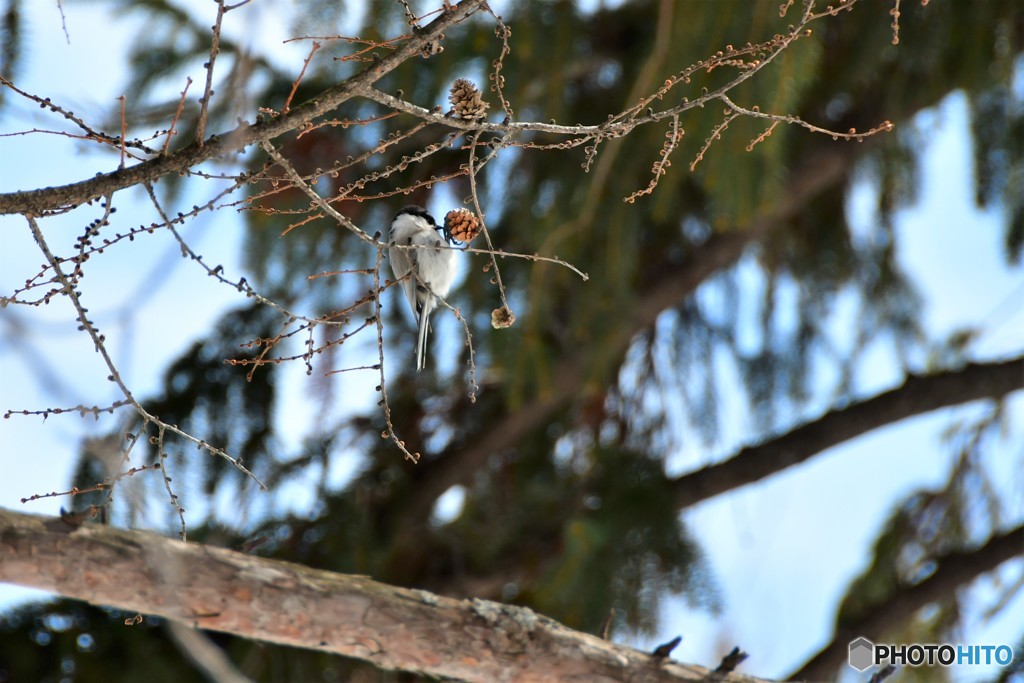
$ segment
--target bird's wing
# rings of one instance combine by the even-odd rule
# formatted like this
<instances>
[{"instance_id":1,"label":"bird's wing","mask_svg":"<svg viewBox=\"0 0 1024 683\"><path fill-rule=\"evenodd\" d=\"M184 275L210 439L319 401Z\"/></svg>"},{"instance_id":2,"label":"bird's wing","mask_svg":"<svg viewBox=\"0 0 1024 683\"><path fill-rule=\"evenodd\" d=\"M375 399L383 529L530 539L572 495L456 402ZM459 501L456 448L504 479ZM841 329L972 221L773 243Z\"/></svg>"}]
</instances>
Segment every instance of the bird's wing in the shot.
<instances>
[{"instance_id":1,"label":"bird's wing","mask_svg":"<svg viewBox=\"0 0 1024 683\"><path fill-rule=\"evenodd\" d=\"M410 308L414 315L418 320L415 273L416 265L416 250L408 249L389 249L389 255L392 271L397 281L401 281L402 288Z\"/></svg>"}]
</instances>

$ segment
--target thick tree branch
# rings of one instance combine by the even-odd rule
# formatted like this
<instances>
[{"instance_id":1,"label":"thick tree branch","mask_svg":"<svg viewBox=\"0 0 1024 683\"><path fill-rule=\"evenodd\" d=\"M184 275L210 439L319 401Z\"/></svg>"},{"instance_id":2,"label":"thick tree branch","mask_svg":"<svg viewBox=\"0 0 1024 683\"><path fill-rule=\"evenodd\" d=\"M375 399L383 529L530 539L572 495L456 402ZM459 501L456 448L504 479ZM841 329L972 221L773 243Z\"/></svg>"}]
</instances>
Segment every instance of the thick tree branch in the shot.
<instances>
[{"instance_id":1,"label":"thick tree branch","mask_svg":"<svg viewBox=\"0 0 1024 683\"><path fill-rule=\"evenodd\" d=\"M100 525L72 525L62 520L0 510L0 581L52 591L72 598L192 623L198 627L262 641L328 652L365 660L383 669L408 671L469 681L619 681L642 682L720 680L753 682L759 679L737 674L719 677L702 667L674 663L576 631L526 609L480 600L455 600L420 591L392 587L364 577L336 574L219 548L171 540L148 532L122 530Z\"/></svg>"},{"instance_id":2,"label":"thick tree branch","mask_svg":"<svg viewBox=\"0 0 1024 683\"><path fill-rule=\"evenodd\" d=\"M803 126L815 132L828 134L834 139L861 140L892 127L888 121L867 132L844 132L828 130L808 123L794 116L779 116L741 108L726 97L728 93L767 66L793 42L809 34L803 29L807 24L825 17L828 13L813 14L808 6L798 25L764 45L764 54L727 82L695 99L656 111L650 108L645 116L639 113L649 104L660 99L686 76L679 74L669 79L654 93L641 98L641 102L597 125L561 125L554 123L504 121L500 123L466 120L442 114L440 109L429 110L373 88L373 84L406 61L421 54L426 46L441 40L444 32L486 5L485 0L463 0L456 5L445 4L449 9L425 28L418 30L394 52L377 60L366 69L296 108L252 125L244 122L232 131L202 139L170 155L164 154L135 165L68 185L0 194L0 215L18 213L35 216L62 211L131 186L154 181L170 173L179 173L210 159L243 150L249 145L267 142L287 132L301 128L356 95L417 117L425 122L441 124L454 129L497 132L512 136L523 131L606 138L620 138L641 125L674 120L683 112L703 106L719 98L738 114ZM211 67L207 71L207 83L199 135L203 128L212 72ZM710 66L703 63L686 68L686 73ZM847 9L858 0L846 0ZM14 87L9 81L1 80L2 85ZM736 55L747 52L741 48Z\"/></svg>"},{"instance_id":3,"label":"thick tree branch","mask_svg":"<svg viewBox=\"0 0 1024 683\"><path fill-rule=\"evenodd\" d=\"M409 59L417 56L426 44L440 38L445 30L460 22L484 5L484 0L462 0L392 53L380 59L361 72L286 113L251 125L243 123L232 131L211 136L204 141L194 143L169 155L157 157L138 164L68 185L0 194L0 215L21 213L38 216L47 212L64 210L125 188L155 180L166 175L183 171L213 158L240 151L252 144L273 139L289 131L296 130L355 96L374 94L372 87L374 83Z\"/></svg>"},{"instance_id":4,"label":"thick tree branch","mask_svg":"<svg viewBox=\"0 0 1024 683\"><path fill-rule=\"evenodd\" d=\"M678 477L674 483L678 506L684 508L738 487L755 482L802 462L834 446L877 428L923 413L984 398L999 398L1024 387L1024 356L1005 361L983 364L970 364L959 370L920 376L911 375L900 387L842 409L831 412L814 421L792 430L772 441L744 449L730 459Z\"/></svg>"},{"instance_id":5,"label":"thick tree branch","mask_svg":"<svg viewBox=\"0 0 1024 683\"><path fill-rule=\"evenodd\" d=\"M1024 557L1024 525L1010 531L994 536L983 546L973 551L955 552L936 560L938 568L929 578L896 594L876 608L871 614L855 622L838 625L833 640L786 680L829 680L846 659L850 642L861 635L877 642L893 627L905 621L921 608L931 603L949 599L955 590L969 583L982 574L993 570L1006 561Z\"/></svg>"},{"instance_id":6,"label":"thick tree branch","mask_svg":"<svg viewBox=\"0 0 1024 683\"><path fill-rule=\"evenodd\" d=\"M944 407L962 404L984 398L999 398L1024 387L1024 357L986 364L970 364L960 370L924 376L911 376L899 387L849 407L829 413L815 421L796 428L773 441L745 449L729 460L676 478L674 484L679 508L685 508L735 488L754 482L820 454L829 448L891 423ZM462 576L453 584L431 584L432 589L451 594L500 595L502 587L510 583L526 583L533 573L514 563L507 563L502 570L484 577ZM535 405L513 414L522 420L545 408L545 404Z\"/></svg>"}]
</instances>

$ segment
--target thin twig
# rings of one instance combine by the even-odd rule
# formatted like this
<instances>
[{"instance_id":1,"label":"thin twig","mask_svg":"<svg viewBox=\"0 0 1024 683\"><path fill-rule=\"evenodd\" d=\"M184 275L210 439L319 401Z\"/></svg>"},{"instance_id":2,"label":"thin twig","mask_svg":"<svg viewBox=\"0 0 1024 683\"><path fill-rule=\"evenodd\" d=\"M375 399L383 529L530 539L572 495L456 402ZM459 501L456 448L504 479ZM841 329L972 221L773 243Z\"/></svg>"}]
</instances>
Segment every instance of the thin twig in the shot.
<instances>
[{"instance_id":1,"label":"thin twig","mask_svg":"<svg viewBox=\"0 0 1024 683\"><path fill-rule=\"evenodd\" d=\"M504 77L502 73L505 58L510 54L511 50L508 40L511 36L511 29L505 24L500 16L493 12L489 5L485 5L485 9L490 13L496 22L495 34L501 41L501 48L499 56L492 63L493 71L489 76L491 83L491 89L498 97L506 117L506 121L511 121L515 115L510 103L504 93Z\"/></svg>"},{"instance_id":2,"label":"thin twig","mask_svg":"<svg viewBox=\"0 0 1024 683\"><path fill-rule=\"evenodd\" d=\"M315 205L341 225L351 231L362 240L380 249L383 244L365 232L336 210L307 183L303 179L294 168L277 150L270 142L261 142L261 146L267 153L285 172L294 185L312 199Z\"/></svg>"},{"instance_id":3,"label":"thin twig","mask_svg":"<svg viewBox=\"0 0 1024 683\"><path fill-rule=\"evenodd\" d=\"M73 496L93 492L111 489L115 483L126 477L132 476L137 473L161 468L158 463L148 465L142 465L137 467L133 467L126 471L120 473L114 477L85 488L73 487L66 491L41 494L35 494L19 499L22 504L46 498L56 497Z\"/></svg>"},{"instance_id":4,"label":"thin twig","mask_svg":"<svg viewBox=\"0 0 1024 683\"><path fill-rule=\"evenodd\" d=\"M643 189L635 191L624 199L627 203L634 203L637 198L653 193L660 179L667 171L667 167L671 165L669 157L678 146L683 136L683 132L680 128L678 116L673 116L672 125L666 136L666 141L663 145L659 158L652 167L652 177L647 187Z\"/></svg>"},{"instance_id":5,"label":"thin twig","mask_svg":"<svg viewBox=\"0 0 1024 683\"><path fill-rule=\"evenodd\" d=\"M85 417L88 413L98 420L101 413L106 413L113 414L116 409L130 404L125 400L113 401L111 405L103 407L78 405L70 408L48 408L40 410L7 410L4 414L4 419L8 419L13 415L41 415L44 419L52 415L58 415L75 412L79 413L80 417Z\"/></svg>"},{"instance_id":6,"label":"thin twig","mask_svg":"<svg viewBox=\"0 0 1024 683\"><path fill-rule=\"evenodd\" d=\"M185 88L181 91L181 96L170 126L167 132L167 137L163 148L161 152L162 155L167 155L172 138L175 133L175 128L179 120L183 110L186 98L187 91L192 83L191 77L187 77Z\"/></svg>"},{"instance_id":7,"label":"thin twig","mask_svg":"<svg viewBox=\"0 0 1024 683\"><path fill-rule=\"evenodd\" d=\"M382 434L382 438L388 438L403 452L405 458L417 464L421 455L417 452L410 452L406 447L404 441L399 438L395 431L391 416L391 410L387 395L385 372L382 308L380 296L375 296L374 301L374 321L377 329L378 365L380 383L377 388L381 395L380 405L385 419L386 429ZM380 290L380 269L384 259L384 248L377 248L373 285L375 290Z\"/></svg>"},{"instance_id":8,"label":"thin twig","mask_svg":"<svg viewBox=\"0 0 1024 683\"><path fill-rule=\"evenodd\" d=\"M293 98L299 86L314 55L321 47L321 43L314 41L309 53L304 62L301 70L298 76L293 83L291 90L282 108L282 113L288 113Z\"/></svg>"},{"instance_id":9,"label":"thin twig","mask_svg":"<svg viewBox=\"0 0 1024 683\"><path fill-rule=\"evenodd\" d=\"M96 196L94 188L104 187L102 194L191 167L213 156L271 140L288 131L307 127L312 120L355 96L362 96L396 110L412 114L427 122L442 124L450 129L477 130L513 135L527 131L593 138L595 145L603 140L624 136L639 126L665 120L718 98L750 78L772 61L793 42L809 35L808 24L825 16L833 16L852 7L857 0L847 0L819 13L813 13L813 3L806 3L802 19L787 33L778 35L763 45L723 51L722 55L696 64L665 80L663 85L641 99L637 104L608 118L603 124L588 126L568 126L555 123L525 122L490 123L444 116L439 110L431 111L375 89L372 84L414 54L420 54L426 45L438 39L444 30L479 10L484 0L464 0L393 52L344 83L328 90L287 114L251 125L244 122L236 129L211 138L201 145L184 148L177 153L149 161L118 174L103 174L93 179L62 187L48 188L31 193L0 194L0 213L20 212L28 201L35 212L58 211ZM696 72L730 65L738 61L737 54L745 58L736 77L693 100L684 98L680 104L656 111L648 106L664 100L672 88L689 81ZM209 98L204 98L204 110Z\"/></svg>"},{"instance_id":10,"label":"thin twig","mask_svg":"<svg viewBox=\"0 0 1024 683\"><path fill-rule=\"evenodd\" d=\"M165 436L166 426L158 423L157 427L158 433L156 438L151 437L151 443L157 447L158 451L158 458L157 463L161 472L164 484L171 503L179 516L180 524L179 536L182 541L186 541L186 527L184 517L185 510L178 501L178 497L173 491L171 484L172 480L168 473L166 462L167 458L167 454L165 450Z\"/></svg>"},{"instance_id":11,"label":"thin twig","mask_svg":"<svg viewBox=\"0 0 1024 683\"><path fill-rule=\"evenodd\" d=\"M473 136L468 162L471 197L476 214L480 222L481 231L486 241L491 258L491 266L494 271L493 282L498 288L499 297L504 308L510 311L512 310L508 303L496 256L493 243L486 225L486 219L479 200L476 179L477 170L476 165L476 147L479 133Z\"/></svg>"},{"instance_id":12,"label":"thin twig","mask_svg":"<svg viewBox=\"0 0 1024 683\"><path fill-rule=\"evenodd\" d=\"M201 106L200 116L198 121L195 142L200 146L204 146L204 141L210 100L213 94L212 83L215 62L220 50L219 45L222 21L226 9L223 0L216 0L218 5L217 17L212 30L210 57L206 65L206 80L204 94L200 100Z\"/></svg>"},{"instance_id":13,"label":"thin twig","mask_svg":"<svg viewBox=\"0 0 1024 683\"><path fill-rule=\"evenodd\" d=\"M747 108L736 105L726 94L722 93L715 97L724 102L731 112L729 120L739 115L768 120L777 123L786 123L799 126L813 132L831 136L835 140L839 139L860 141L882 132L891 132L895 126L890 121L886 120L865 132L858 132L854 127L845 132L836 131L815 125L805 121L799 117L791 115L781 115L762 113L758 107Z\"/></svg>"},{"instance_id":14,"label":"thin twig","mask_svg":"<svg viewBox=\"0 0 1024 683\"><path fill-rule=\"evenodd\" d=\"M120 110L121 131L120 146L120 155L121 153L119 168L123 169L125 165L126 154L125 149L125 142L127 135L127 126L125 108L125 95L119 96Z\"/></svg>"},{"instance_id":15,"label":"thin twig","mask_svg":"<svg viewBox=\"0 0 1024 683\"><path fill-rule=\"evenodd\" d=\"M589 281L589 275L572 264L564 260L557 257L553 257L543 256L539 254L528 254L513 252L507 252L501 249L483 249L468 247L462 247L457 249L471 253L476 253L504 258L514 258L523 259L535 262L549 262L566 268L574 272L584 281Z\"/></svg>"},{"instance_id":16,"label":"thin twig","mask_svg":"<svg viewBox=\"0 0 1024 683\"><path fill-rule=\"evenodd\" d=\"M742 115L738 112L733 111L727 113L723 121L716 125L706 139L693 160L690 164L689 168L692 173L703 159L706 153L714 142L720 139L722 132L727 129L730 123Z\"/></svg>"},{"instance_id":17,"label":"thin twig","mask_svg":"<svg viewBox=\"0 0 1024 683\"><path fill-rule=\"evenodd\" d=\"M77 126L83 131L85 135L79 136L66 132L56 131L29 131L3 134L4 136L15 135L21 135L31 132L49 133L87 140L91 140L119 148L122 144L128 147L137 148L147 152L152 153L150 149L138 141L124 141L123 136L120 138L103 133L92 128L83 120L72 112L61 106L53 103L50 98L44 98L27 92L17 87L10 81L0 75L0 84L12 90L19 95L36 103L42 108L60 115Z\"/></svg>"},{"instance_id":18,"label":"thin twig","mask_svg":"<svg viewBox=\"0 0 1024 683\"><path fill-rule=\"evenodd\" d=\"M65 16L62 0L57 0L57 4L61 17L61 21L62 29L64 33L66 41L69 46L71 42L66 22L66 14Z\"/></svg>"},{"instance_id":19,"label":"thin twig","mask_svg":"<svg viewBox=\"0 0 1024 683\"><path fill-rule=\"evenodd\" d=\"M469 370L469 390L468 397L471 403L476 403L476 394L479 389L476 379L475 352L472 341L472 334L468 322L462 314L460 310L450 305L444 298L435 295L438 301L446 308L452 312L463 327L465 338L465 343L468 349L468 356L467 363Z\"/></svg>"},{"instance_id":20,"label":"thin twig","mask_svg":"<svg viewBox=\"0 0 1024 683\"><path fill-rule=\"evenodd\" d=\"M163 430L169 431L197 445L212 454L227 460L241 472L255 481L263 491L267 489L262 482L237 459L218 448L214 447L174 426L166 424L143 408L121 377L106 348L105 337L101 335L87 315L87 310L82 304L75 286L61 268L60 264L50 249L34 217L25 216L37 244L52 268L63 289L62 291L72 302L82 327L91 338L95 349L101 356L110 373L108 380L116 384L125 398L141 417L159 426L162 435Z\"/></svg>"}]
</instances>

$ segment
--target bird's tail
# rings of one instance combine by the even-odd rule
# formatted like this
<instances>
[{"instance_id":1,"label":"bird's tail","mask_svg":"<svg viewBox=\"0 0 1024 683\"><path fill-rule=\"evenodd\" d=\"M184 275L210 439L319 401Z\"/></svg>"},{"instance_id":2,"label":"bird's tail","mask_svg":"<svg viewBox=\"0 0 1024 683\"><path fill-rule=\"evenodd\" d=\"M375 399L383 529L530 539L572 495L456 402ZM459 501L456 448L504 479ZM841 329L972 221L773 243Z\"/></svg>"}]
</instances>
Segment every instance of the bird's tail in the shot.
<instances>
[{"instance_id":1,"label":"bird's tail","mask_svg":"<svg viewBox=\"0 0 1024 683\"><path fill-rule=\"evenodd\" d=\"M431 312L424 307L419 317L419 325L416 357L417 363L417 371L423 370L425 366L429 325L429 313Z\"/></svg>"}]
</instances>

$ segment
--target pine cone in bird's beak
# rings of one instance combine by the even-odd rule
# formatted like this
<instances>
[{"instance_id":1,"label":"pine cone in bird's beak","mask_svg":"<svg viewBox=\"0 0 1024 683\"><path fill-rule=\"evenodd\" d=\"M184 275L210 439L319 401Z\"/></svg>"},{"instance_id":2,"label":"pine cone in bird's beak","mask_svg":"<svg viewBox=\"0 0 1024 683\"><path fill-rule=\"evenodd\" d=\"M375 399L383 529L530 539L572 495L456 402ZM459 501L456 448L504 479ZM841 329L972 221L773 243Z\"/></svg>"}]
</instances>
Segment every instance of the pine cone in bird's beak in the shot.
<instances>
[{"instance_id":1,"label":"pine cone in bird's beak","mask_svg":"<svg viewBox=\"0 0 1024 683\"><path fill-rule=\"evenodd\" d=\"M444 221L444 227L450 236L459 242L468 243L481 233L481 225L479 220L471 211L461 208L449 211L445 216Z\"/></svg>"}]
</instances>

